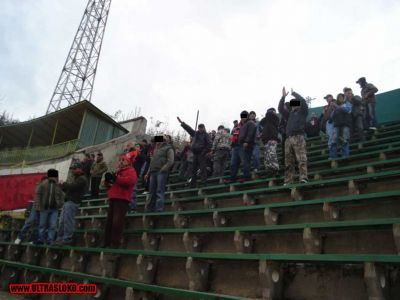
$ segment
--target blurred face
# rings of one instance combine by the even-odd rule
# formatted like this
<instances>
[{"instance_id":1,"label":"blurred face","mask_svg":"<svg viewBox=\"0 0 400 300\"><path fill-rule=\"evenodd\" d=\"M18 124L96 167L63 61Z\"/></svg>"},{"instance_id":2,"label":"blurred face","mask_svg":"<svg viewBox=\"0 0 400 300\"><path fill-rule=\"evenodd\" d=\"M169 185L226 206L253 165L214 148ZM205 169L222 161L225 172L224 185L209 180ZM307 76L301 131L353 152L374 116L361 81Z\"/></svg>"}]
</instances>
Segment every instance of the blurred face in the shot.
<instances>
[{"instance_id":1,"label":"blurred face","mask_svg":"<svg viewBox=\"0 0 400 300\"><path fill-rule=\"evenodd\" d=\"M205 127L200 127L199 125L198 130L200 132L205 132Z\"/></svg>"},{"instance_id":2,"label":"blurred face","mask_svg":"<svg viewBox=\"0 0 400 300\"><path fill-rule=\"evenodd\" d=\"M129 166L129 162L127 160L120 158L119 161L119 167L122 168Z\"/></svg>"},{"instance_id":3,"label":"blurred face","mask_svg":"<svg viewBox=\"0 0 400 300\"><path fill-rule=\"evenodd\" d=\"M103 156L97 155L96 161L99 162L103 159Z\"/></svg>"},{"instance_id":4,"label":"blurred face","mask_svg":"<svg viewBox=\"0 0 400 300\"><path fill-rule=\"evenodd\" d=\"M353 93L352 90L348 90L344 93L346 98L347 99L351 99L353 97ZM343 99L342 100L343 102Z\"/></svg>"},{"instance_id":5,"label":"blurred face","mask_svg":"<svg viewBox=\"0 0 400 300\"><path fill-rule=\"evenodd\" d=\"M331 96L327 98L326 100L329 104L333 99L333 96L332 98Z\"/></svg>"},{"instance_id":6,"label":"blurred face","mask_svg":"<svg viewBox=\"0 0 400 300\"><path fill-rule=\"evenodd\" d=\"M314 111L311 116L312 118L316 118L317 116L317 115Z\"/></svg>"},{"instance_id":7,"label":"blurred face","mask_svg":"<svg viewBox=\"0 0 400 300\"><path fill-rule=\"evenodd\" d=\"M255 120L256 118L256 114L252 113L250 114L249 115L249 119L251 120Z\"/></svg>"},{"instance_id":8,"label":"blurred face","mask_svg":"<svg viewBox=\"0 0 400 300\"><path fill-rule=\"evenodd\" d=\"M81 168L77 168L72 170L73 175L77 176L83 173Z\"/></svg>"}]
</instances>

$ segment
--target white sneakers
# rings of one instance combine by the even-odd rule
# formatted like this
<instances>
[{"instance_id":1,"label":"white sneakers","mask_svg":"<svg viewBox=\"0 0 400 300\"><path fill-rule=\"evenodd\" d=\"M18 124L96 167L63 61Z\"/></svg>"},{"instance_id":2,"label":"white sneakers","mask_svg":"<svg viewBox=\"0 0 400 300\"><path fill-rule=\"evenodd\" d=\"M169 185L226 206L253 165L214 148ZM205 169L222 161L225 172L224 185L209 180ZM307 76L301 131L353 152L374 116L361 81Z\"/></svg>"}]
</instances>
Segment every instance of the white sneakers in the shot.
<instances>
[{"instance_id":1,"label":"white sneakers","mask_svg":"<svg viewBox=\"0 0 400 300\"><path fill-rule=\"evenodd\" d=\"M19 245L20 244L22 240L18 238L14 241L14 245L15 244Z\"/></svg>"}]
</instances>

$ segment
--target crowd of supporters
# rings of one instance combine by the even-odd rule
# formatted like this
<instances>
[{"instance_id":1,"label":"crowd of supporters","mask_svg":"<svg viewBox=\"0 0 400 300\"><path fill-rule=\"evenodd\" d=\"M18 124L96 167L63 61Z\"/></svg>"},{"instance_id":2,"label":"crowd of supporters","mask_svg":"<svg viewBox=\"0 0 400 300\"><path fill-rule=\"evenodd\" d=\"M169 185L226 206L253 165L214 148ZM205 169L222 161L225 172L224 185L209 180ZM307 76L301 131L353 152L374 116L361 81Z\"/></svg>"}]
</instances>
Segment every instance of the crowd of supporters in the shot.
<instances>
[{"instance_id":1,"label":"crowd of supporters","mask_svg":"<svg viewBox=\"0 0 400 300\"><path fill-rule=\"evenodd\" d=\"M264 151L264 167L267 178L277 175L280 169L284 167L284 185L293 184L296 178L302 183L308 183L306 137L320 136L321 132L326 135L330 159L336 159L339 154L344 158L350 155L349 141L365 141L365 131L376 130L377 122L375 112L375 94L379 90L362 76L357 82L361 88L361 96L354 95L352 89L346 87L335 98L330 94L324 97L327 102L319 116L314 112L308 117L309 110L306 100L299 94L291 89L292 100L286 101L289 93L284 87L278 105L278 113L274 107L268 108L264 116L259 120L254 111L243 110L240 114L240 120L233 121L233 128L226 128L222 125L208 133L204 124L199 124L195 130L177 116L178 123L191 137L180 150L176 149L170 135L154 136L150 142L143 140L137 143L128 143L123 152L119 154L118 167L111 172L104 160L102 152L95 154L86 154L83 161L74 163L71 168L72 178L67 182L59 182L57 170L50 169L36 188L34 203L31 212L14 243L20 244L29 229L34 226L37 230L37 234L32 235L32 242L40 244L45 243L60 245L72 243L75 226L75 216L82 200L89 190L93 199L99 198L100 187L106 188L109 205L105 228L104 247L120 248L125 216L129 210L135 212L139 178L145 194L149 194L145 212L164 212L165 192L171 171L176 169L180 178L186 180L190 188L198 188L206 185L208 176L217 177L226 184L251 180L260 170L260 150ZM279 161L277 151L279 144L282 149L282 161ZM229 177L224 177L225 170L230 165ZM237 175L241 166L242 176Z\"/></svg>"}]
</instances>

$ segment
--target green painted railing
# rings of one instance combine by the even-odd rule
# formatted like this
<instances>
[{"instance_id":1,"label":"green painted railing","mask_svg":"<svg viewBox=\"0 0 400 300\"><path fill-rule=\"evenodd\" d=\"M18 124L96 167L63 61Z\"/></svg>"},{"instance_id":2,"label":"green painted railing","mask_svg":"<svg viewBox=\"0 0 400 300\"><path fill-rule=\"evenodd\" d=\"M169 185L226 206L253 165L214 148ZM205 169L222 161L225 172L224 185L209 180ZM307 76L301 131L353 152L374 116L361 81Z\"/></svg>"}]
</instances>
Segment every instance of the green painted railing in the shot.
<instances>
[{"instance_id":1,"label":"green painted railing","mask_svg":"<svg viewBox=\"0 0 400 300\"><path fill-rule=\"evenodd\" d=\"M15 149L0 151L0 165L10 165L23 164L42 161L55 158L62 157L75 151L77 146L78 140L72 140L66 142L49 146L45 146L31 147L23 149Z\"/></svg>"}]
</instances>

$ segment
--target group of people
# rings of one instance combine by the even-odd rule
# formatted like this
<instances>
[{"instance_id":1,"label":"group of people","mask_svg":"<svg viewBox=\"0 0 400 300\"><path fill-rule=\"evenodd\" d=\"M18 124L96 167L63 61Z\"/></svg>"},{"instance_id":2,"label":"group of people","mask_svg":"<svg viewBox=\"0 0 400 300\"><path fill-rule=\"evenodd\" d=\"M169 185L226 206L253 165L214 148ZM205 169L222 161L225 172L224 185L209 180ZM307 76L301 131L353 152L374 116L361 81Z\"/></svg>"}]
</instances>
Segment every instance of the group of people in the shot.
<instances>
[{"instance_id":1,"label":"group of people","mask_svg":"<svg viewBox=\"0 0 400 300\"><path fill-rule=\"evenodd\" d=\"M34 204L30 215L14 243L20 243L35 220L39 220L39 229L37 243L71 244L75 226L75 215L89 185L92 198L98 198L101 184L107 189L109 205L105 228L104 247L120 248L125 216L129 210L136 210L137 178L142 178L142 186L149 195L145 211L150 212L164 212L165 191L171 170L176 160L180 160L179 174L187 179L192 188L198 187L197 177L200 177L200 185L206 185L207 178L211 175L221 179L230 160L230 177L222 181L226 183L242 182L251 180L251 171L257 172L260 166L260 144L264 146L264 164L267 176L275 176L283 163L278 160L277 149L279 143L282 147L284 170L284 185L293 184L296 176L295 172L297 164L299 182L308 183L306 142L305 137L319 136L321 130L328 136L329 159L335 159L340 148L342 157L348 157L350 136L363 142L365 138L364 130L376 128L375 104L377 88L363 77L356 81L361 85L361 97L355 96L350 88L344 88L335 100L331 94L326 96L327 103L319 117L314 112L307 122L308 106L306 100L298 93L291 91L293 98L289 101L285 101L289 94L284 87L278 106L278 113L274 107L269 108L262 120L257 120L255 112L243 110L240 114L240 120L235 120L232 130L220 125L217 131L207 132L204 124L199 124L196 131L178 117L178 121L191 138L179 152L173 144L171 135L154 136L149 144L146 139L136 143L128 143L124 149L123 153L118 155L118 168L110 173L101 153L95 158L87 153L84 160L73 164L71 168L73 177L69 183L58 182L58 171L51 168L36 188ZM243 177L238 178L238 169L242 166Z\"/></svg>"}]
</instances>

